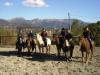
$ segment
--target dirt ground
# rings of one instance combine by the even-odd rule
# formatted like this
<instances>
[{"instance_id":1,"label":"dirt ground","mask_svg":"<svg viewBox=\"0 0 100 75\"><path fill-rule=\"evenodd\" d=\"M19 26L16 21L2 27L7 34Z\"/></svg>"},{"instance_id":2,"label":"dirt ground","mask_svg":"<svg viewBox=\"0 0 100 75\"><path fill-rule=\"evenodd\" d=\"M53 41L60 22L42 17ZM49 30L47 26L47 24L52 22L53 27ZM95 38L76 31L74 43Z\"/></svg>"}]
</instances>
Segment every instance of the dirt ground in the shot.
<instances>
[{"instance_id":1,"label":"dirt ground","mask_svg":"<svg viewBox=\"0 0 100 75\"><path fill-rule=\"evenodd\" d=\"M76 45L74 51L72 61L66 61L65 57L64 59L63 56L63 51L62 53L62 57L59 59L57 56L57 51L55 46L52 46L51 49L51 53L50 55L46 54L40 54L37 48L37 53L32 53L32 55L30 56L27 55L27 48L23 53L23 57L18 57L17 54L17 50L14 48L0 48L0 75L100 75L100 47L96 47L94 54L93 60L88 62L90 63L87 66L84 62L84 64L81 63L81 52L79 51L79 47L77 46Z\"/></svg>"}]
</instances>

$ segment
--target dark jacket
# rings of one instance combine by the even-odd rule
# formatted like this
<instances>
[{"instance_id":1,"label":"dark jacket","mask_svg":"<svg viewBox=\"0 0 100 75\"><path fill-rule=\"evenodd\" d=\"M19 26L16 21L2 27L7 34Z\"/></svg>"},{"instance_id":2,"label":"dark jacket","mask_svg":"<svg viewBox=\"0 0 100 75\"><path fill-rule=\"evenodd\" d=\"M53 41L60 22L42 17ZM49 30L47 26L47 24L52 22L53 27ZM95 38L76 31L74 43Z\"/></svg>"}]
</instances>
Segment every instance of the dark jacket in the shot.
<instances>
[{"instance_id":1,"label":"dark jacket","mask_svg":"<svg viewBox=\"0 0 100 75\"><path fill-rule=\"evenodd\" d=\"M17 36L18 41L20 38L24 39L24 34L22 33L18 33Z\"/></svg>"},{"instance_id":2,"label":"dark jacket","mask_svg":"<svg viewBox=\"0 0 100 75\"><path fill-rule=\"evenodd\" d=\"M28 38L32 38L32 40L34 36L33 33L29 33L28 36Z\"/></svg>"},{"instance_id":3,"label":"dark jacket","mask_svg":"<svg viewBox=\"0 0 100 75\"><path fill-rule=\"evenodd\" d=\"M66 34L66 37L65 38L69 41L71 38L72 40L72 36L73 37L71 33Z\"/></svg>"},{"instance_id":4,"label":"dark jacket","mask_svg":"<svg viewBox=\"0 0 100 75\"><path fill-rule=\"evenodd\" d=\"M67 36L66 35L66 32L62 31L61 31L60 35L63 37Z\"/></svg>"},{"instance_id":5,"label":"dark jacket","mask_svg":"<svg viewBox=\"0 0 100 75\"><path fill-rule=\"evenodd\" d=\"M84 37L88 39L92 39L93 37L92 33L89 31L84 31L83 34Z\"/></svg>"},{"instance_id":6,"label":"dark jacket","mask_svg":"<svg viewBox=\"0 0 100 75\"><path fill-rule=\"evenodd\" d=\"M44 30L41 34L42 37L47 37L47 32L45 31Z\"/></svg>"}]
</instances>

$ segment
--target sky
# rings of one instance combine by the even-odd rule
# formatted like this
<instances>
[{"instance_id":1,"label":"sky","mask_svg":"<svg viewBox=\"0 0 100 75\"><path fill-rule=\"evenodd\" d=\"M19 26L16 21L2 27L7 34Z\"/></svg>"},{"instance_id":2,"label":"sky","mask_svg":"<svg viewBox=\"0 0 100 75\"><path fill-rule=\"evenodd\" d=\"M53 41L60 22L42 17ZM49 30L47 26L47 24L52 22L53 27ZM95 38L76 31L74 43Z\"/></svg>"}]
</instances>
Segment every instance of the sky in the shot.
<instances>
[{"instance_id":1,"label":"sky","mask_svg":"<svg viewBox=\"0 0 100 75\"><path fill-rule=\"evenodd\" d=\"M86 22L96 22L100 20L100 0L0 0L0 18L4 19L8 19L6 20L11 19L17 17L22 17L29 20L37 18L44 19L67 19L68 17L68 11L70 14L71 19L79 19Z\"/></svg>"}]
</instances>

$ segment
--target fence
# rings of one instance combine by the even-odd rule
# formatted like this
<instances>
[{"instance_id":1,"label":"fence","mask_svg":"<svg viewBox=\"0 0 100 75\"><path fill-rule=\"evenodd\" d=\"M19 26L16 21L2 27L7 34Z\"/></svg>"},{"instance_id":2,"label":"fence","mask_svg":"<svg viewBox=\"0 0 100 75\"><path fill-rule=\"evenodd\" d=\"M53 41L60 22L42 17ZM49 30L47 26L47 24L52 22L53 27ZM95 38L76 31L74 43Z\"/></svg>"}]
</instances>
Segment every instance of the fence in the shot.
<instances>
[{"instance_id":1,"label":"fence","mask_svg":"<svg viewBox=\"0 0 100 75\"><path fill-rule=\"evenodd\" d=\"M17 36L0 36L0 45L15 45L16 44ZM25 36L23 37L27 38L27 36Z\"/></svg>"},{"instance_id":2,"label":"fence","mask_svg":"<svg viewBox=\"0 0 100 75\"><path fill-rule=\"evenodd\" d=\"M16 44L17 36L0 36L0 45L15 45ZM100 37L96 37L95 40L97 46L100 46ZM78 36L74 36L73 39L76 45L77 43L78 45ZM24 36L26 40L27 37L28 36ZM50 35L49 37L51 37Z\"/></svg>"}]
</instances>

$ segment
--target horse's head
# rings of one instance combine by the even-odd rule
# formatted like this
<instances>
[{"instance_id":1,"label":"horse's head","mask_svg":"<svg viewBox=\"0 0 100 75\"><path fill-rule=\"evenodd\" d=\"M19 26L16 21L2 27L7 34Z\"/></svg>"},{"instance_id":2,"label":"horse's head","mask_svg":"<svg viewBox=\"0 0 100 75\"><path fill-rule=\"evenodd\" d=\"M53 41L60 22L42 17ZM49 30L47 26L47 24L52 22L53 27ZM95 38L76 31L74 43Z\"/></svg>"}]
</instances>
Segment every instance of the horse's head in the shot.
<instances>
[{"instance_id":1,"label":"horse's head","mask_svg":"<svg viewBox=\"0 0 100 75\"><path fill-rule=\"evenodd\" d=\"M29 37L26 41L27 43L27 47L30 47L31 45L31 41Z\"/></svg>"},{"instance_id":2,"label":"horse's head","mask_svg":"<svg viewBox=\"0 0 100 75\"><path fill-rule=\"evenodd\" d=\"M36 35L37 41L40 45L43 44L44 44L44 42L41 35L38 33Z\"/></svg>"},{"instance_id":3,"label":"horse's head","mask_svg":"<svg viewBox=\"0 0 100 75\"><path fill-rule=\"evenodd\" d=\"M38 32L36 35L36 37L37 39L42 38Z\"/></svg>"},{"instance_id":4,"label":"horse's head","mask_svg":"<svg viewBox=\"0 0 100 75\"><path fill-rule=\"evenodd\" d=\"M36 39L33 40L35 45L36 43L37 45L37 40Z\"/></svg>"},{"instance_id":5,"label":"horse's head","mask_svg":"<svg viewBox=\"0 0 100 75\"><path fill-rule=\"evenodd\" d=\"M23 43L23 39L21 38L18 39L18 44L22 45L21 44Z\"/></svg>"}]
</instances>

